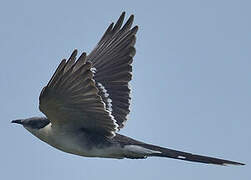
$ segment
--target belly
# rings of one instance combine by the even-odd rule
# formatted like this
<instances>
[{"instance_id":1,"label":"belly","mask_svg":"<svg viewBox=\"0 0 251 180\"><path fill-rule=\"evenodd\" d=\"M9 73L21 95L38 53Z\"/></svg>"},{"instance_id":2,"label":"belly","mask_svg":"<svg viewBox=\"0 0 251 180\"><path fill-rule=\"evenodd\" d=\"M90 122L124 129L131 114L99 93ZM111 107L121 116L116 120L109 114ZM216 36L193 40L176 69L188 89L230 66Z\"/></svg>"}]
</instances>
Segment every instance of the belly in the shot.
<instances>
[{"instance_id":1,"label":"belly","mask_svg":"<svg viewBox=\"0 0 251 180\"><path fill-rule=\"evenodd\" d=\"M70 134L61 134L63 135L54 136L52 140L53 141L47 142L47 143L56 148L60 150L65 152L82 156L90 157L95 156L92 151L85 142L84 139L81 139L77 137Z\"/></svg>"},{"instance_id":2,"label":"belly","mask_svg":"<svg viewBox=\"0 0 251 180\"><path fill-rule=\"evenodd\" d=\"M123 151L120 146L115 146L117 145L111 146L105 146L103 147L97 146L94 144L89 144L89 142L84 141L82 137L81 139L75 137L69 136L62 136L64 137L60 137L58 141L50 145L62 151L73 154L86 157L94 157L113 158L119 158L119 159L124 157L123 152Z\"/></svg>"},{"instance_id":3,"label":"belly","mask_svg":"<svg viewBox=\"0 0 251 180\"><path fill-rule=\"evenodd\" d=\"M115 158L124 158L123 151L123 149L118 145L106 145L102 146L102 142L101 144L94 144L96 143L91 141L86 137L85 133L81 133L71 132L66 130L62 131L63 130L58 130L56 131L51 129L51 127L47 127L47 129L44 129L43 132L39 132L39 134L35 134L38 138L52 146L62 151L73 154L81 156L90 157L94 157Z\"/></svg>"}]
</instances>

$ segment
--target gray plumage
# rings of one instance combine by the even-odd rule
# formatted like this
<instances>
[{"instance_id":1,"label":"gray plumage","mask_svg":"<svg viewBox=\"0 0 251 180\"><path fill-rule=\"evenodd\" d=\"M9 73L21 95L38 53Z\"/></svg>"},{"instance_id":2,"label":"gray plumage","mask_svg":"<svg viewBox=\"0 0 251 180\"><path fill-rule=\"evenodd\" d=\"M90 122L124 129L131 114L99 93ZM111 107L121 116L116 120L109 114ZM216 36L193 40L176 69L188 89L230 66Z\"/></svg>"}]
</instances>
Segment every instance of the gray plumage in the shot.
<instances>
[{"instance_id":1,"label":"gray plumage","mask_svg":"<svg viewBox=\"0 0 251 180\"><path fill-rule=\"evenodd\" d=\"M132 65L133 57L135 54L135 50L134 46L136 41L136 35L138 28L138 26L131 28L134 18L132 14L123 27L122 26L125 15L123 12L116 24L113 27L113 23L110 25L97 45L91 53L87 57L87 61L93 62L93 65L96 69L94 76L96 83L101 83L106 89L110 99L112 100L112 114L116 120L119 127L119 129L123 128L125 122L130 111L129 109L130 101L130 88L128 87L128 83L132 77ZM106 105L106 107L109 105L105 96L100 86L95 86L99 88L99 94L102 98Z\"/></svg>"},{"instance_id":2,"label":"gray plumage","mask_svg":"<svg viewBox=\"0 0 251 180\"><path fill-rule=\"evenodd\" d=\"M123 24L125 13L123 12L116 24L112 23L107 29L99 42L90 54L83 53L77 59L77 50L74 50L68 60L63 59L50 80L41 92L39 99L39 109L47 116L43 118L36 118L22 119L11 121L14 123L22 124L27 130L43 141L62 151L82 156L93 157L118 158L127 158L136 159L154 156L161 157L166 157L183 160L212 164L225 165L225 164L244 165L243 163L193 154L161 147L141 142L117 133L120 129L124 127L129 112L130 100L130 89L128 84L132 77L132 66L133 58L136 52L134 47L136 40L137 26L132 27L134 17L132 14L124 25Z\"/></svg>"}]
</instances>

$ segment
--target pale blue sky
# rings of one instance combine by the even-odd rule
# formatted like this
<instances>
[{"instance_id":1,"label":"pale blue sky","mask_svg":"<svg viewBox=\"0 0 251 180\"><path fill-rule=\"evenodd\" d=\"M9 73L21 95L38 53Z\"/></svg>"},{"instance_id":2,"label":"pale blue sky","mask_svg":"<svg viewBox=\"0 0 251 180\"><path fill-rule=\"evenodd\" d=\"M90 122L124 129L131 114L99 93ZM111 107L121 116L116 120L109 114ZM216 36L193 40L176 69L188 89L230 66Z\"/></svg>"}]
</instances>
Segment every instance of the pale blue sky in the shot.
<instances>
[{"instance_id":1,"label":"pale blue sky","mask_svg":"<svg viewBox=\"0 0 251 180\"><path fill-rule=\"evenodd\" d=\"M0 131L1 153L0 170L0 179L25 179L40 180L45 179L76 180L91 179L95 180L106 179L142 179L146 180L157 179L177 179L210 180L214 179L231 180L239 179L244 180L250 179L251 149L251 38L250 12L251 2L247 0L233 1L229 0L221 1L201 1L197 0L185 1L137 1L133 0L119 1L31 1L0 1L0 51L1 55L0 88L0 106L1 112ZM42 88L48 81L61 59L69 56L74 48L89 52L95 45L107 27L112 21L116 21L122 11L127 11L127 18L131 13L135 14L135 24L139 25L136 44L137 52L134 60L132 88L132 102L130 118L121 133L143 141L171 148L243 162L248 165L241 167L224 167L194 163L162 158L151 158L144 160L118 160L80 157L61 152L40 141L20 126L9 124L12 119L41 115L38 109L38 97Z\"/></svg>"}]
</instances>

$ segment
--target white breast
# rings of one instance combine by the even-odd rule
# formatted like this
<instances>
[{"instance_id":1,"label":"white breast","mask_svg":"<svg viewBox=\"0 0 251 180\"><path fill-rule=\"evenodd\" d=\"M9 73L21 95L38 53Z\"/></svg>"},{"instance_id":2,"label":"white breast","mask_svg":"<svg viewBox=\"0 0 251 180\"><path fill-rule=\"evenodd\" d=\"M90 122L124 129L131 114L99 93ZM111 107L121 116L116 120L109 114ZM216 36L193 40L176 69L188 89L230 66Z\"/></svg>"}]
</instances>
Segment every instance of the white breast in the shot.
<instances>
[{"instance_id":1,"label":"white breast","mask_svg":"<svg viewBox=\"0 0 251 180\"><path fill-rule=\"evenodd\" d=\"M27 130L43 141L56 148L65 152L82 156L89 157L100 157L119 158L123 158L123 151L120 146L116 146L104 148L90 148L87 143L86 143L84 134L77 134L73 131L70 131L66 129L60 128L56 128L58 129L52 128L51 123L39 130L35 130L27 128Z\"/></svg>"}]
</instances>

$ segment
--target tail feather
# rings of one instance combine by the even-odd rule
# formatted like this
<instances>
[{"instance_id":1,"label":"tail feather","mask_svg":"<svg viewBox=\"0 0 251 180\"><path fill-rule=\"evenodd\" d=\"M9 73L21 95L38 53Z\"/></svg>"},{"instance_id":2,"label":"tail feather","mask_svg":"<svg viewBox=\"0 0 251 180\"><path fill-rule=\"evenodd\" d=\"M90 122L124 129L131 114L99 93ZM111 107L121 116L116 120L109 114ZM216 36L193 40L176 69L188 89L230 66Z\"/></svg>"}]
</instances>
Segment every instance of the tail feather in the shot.
<instances>
[{"instance_id":1,"label":"tail feather","mask_svg":"<svg viewBox=\"0 0 251 180\"><path fill-rule=\"evenodd\" d=\"M148 149L155 151L159 151L161 153L157 153L155 152L150 154L147 156L151 156L166 157L171 158L188 161L203 163L221 165L245 165L245 164L238 162L222 159L206 156L198 155L190 153L184 152L166 148L161 147L147 144L142 144L141 146Z\"/></svg>"},{"instance_id":2,"label":"tail feather","mask_svg":"<svg viewBox=\"0 0 251 180\"><path fill-rule=\"evenodd\" d=\"M154 156L157 157L164 157L182 160L209 164L222 165L245 165L245 164L238 162L222 159L206 156L198 155L190 153L175 150L162 147L144 143L125 136L118 134L117 133L114 139L114 140L121 145L125 150L125 154L123 155L127 158L135 159L136 158L145 158Z\"/></svg>"}]
</instances>

